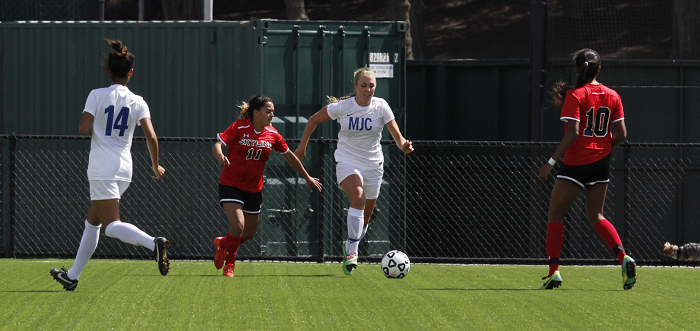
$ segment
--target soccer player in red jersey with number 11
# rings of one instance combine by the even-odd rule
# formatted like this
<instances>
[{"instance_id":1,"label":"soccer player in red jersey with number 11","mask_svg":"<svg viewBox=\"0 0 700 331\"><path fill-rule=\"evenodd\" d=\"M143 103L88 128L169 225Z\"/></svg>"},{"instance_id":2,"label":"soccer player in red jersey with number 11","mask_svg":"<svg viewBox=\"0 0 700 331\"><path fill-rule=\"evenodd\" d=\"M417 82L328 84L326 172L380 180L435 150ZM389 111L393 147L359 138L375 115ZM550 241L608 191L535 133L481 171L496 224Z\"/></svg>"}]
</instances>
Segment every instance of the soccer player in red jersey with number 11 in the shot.
<instances>
[{"instance_id":1,"label":"soccer player in red jersey with number 11","mask_svg":"<svg viewBox=\"0 0 700 331\"><path fill-rule=\"evenodd\" d=\"M223 206L230 224L229 233L224 237L217 237L214 241L216 252L214 262L217 269L224 267L223 276L233 277L236 257L240 244L253 238L256 232L262 201L263 172L267 161L273 149L282 154L288 163L303 176L309 189L321 191L321 185L318 179L310 177L300 161L289 149L282 136L272 127L271 122L274 116L274 104L269 97L258 95L242 105L240 119L236 121L223 132L217 135L219 140L213 147L213 154L223 168L219 182L219 192L220 204ZM228 148L228 156L223 155L222 148L225 144Z\"/></svg>"},{"instance_id":2,"label":"soccer player in red jersey with number 11","mask_svg":"<svg viewBox=\"0 0 700 331\"><path fill-rule=\"evenodd\" d=\"M622 280L624 290L632 289L636 282L636 268L635 261L627 255L615 228L603 215L603 208L609 180L609 172L612 147L623 141L626 137L623 108L619 95L613 90L597 82L596 78L601 69L599 56L593 49L583 49L575 52L574 61L577 74L577 82L575 88L569 89L563 82L556 85L552 94L554 106L562 107L560 119L565 122L565 134L555 153L540 169L539 178L544 181L558 159L564 154L564 158L551 194L546 241L546 249L549 261L549 273L540 289L551 289L561 285L562 279L558 269L564 238L563 219L569 210L570 206L584 187L586 191L586 211L589 222L616 256L622 266ZM611 123L615 128L615 135L611 131Z\"/></svg>"}]
</instances>

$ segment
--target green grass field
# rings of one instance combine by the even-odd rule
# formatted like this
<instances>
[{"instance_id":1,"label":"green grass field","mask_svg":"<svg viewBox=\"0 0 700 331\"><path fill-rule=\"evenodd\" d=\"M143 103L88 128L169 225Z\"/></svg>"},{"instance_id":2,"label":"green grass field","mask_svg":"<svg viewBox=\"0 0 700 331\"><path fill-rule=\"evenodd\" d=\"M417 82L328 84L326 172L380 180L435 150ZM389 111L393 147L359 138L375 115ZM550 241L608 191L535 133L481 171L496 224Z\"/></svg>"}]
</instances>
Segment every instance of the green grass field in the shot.
<instances>
[{"instance_id":1,"label":"green grass field","mask_svg":"<svg viewBox=\"0 0 700 331\"><path fill-rule=\"evenodd\" d=\"M73 260L0 259L0 330L346 330L461 330L472 329L537 330L688 330L700 328L697 315L700 292L697 288L700 269L638 267L639 281L634 289L623 292L619 267L561 267L563 284L558 290L536 291L546 270L544 266L442 265L414 264L405 279L386 279L377 264L361 264L353 276L344 276L339 264L252 262L238 262L235 278L222 277L211 261L172 261L170 275L159 276L155 262L136 260L91 260L81 276L80 282L75 292L67 292L48 274L51 267L71 266Z\"/></svg>"}]
</instances>

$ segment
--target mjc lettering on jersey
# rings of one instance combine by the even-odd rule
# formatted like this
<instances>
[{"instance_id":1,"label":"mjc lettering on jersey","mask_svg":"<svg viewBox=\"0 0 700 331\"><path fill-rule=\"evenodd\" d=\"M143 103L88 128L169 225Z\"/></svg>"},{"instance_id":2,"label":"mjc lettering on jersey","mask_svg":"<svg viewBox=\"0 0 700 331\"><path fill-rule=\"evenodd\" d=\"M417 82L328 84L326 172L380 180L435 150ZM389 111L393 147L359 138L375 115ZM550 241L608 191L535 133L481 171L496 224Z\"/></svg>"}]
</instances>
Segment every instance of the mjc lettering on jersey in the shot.
<instances>
[{"instance_id":1,"label":"mjc lettering on jersey","mask_svg":"<svg viewBox=\"0 0 700 331\"><path fill-rule=\"evenodd\" d=\"M372 129L372 119L370 118L357 118L349 117L349 130L358 130L356 131L366 130L368 131Z\"/></svg>"},{"instance_id":2,"label":"mjc lettering on jersey","mask_svg":"<svg viewBox=\"0 0 700 331\"><path fill-rule=\"evenodd\" d=\"M240 145L252 147L258 147L271 149L272 148L272 144L270 142L266 141L261 141L250 139L241 139L239 142Z\"/></svg>"}]
</instances>

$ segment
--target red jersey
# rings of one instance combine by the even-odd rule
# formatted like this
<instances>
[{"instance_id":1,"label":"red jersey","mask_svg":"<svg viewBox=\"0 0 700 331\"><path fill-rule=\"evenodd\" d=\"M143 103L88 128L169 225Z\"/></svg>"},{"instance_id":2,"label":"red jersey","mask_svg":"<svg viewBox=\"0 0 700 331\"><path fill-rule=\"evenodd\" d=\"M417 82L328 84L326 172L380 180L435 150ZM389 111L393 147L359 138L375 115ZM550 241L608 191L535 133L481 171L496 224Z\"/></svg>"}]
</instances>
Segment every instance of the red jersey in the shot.
<instances>
[{"instance_id":1,"label":"red jersey","mask_svg":"<svg viewBox=\"0 0 700 331\"><path fill-rule=\"evenodd\" d=\"M568 165L581 165L593 163L605 157L612 151L612 136L611 127L613 123L624 119L623 107L618 93L602 84L595 85L587 84L583 86L567 91L560 119L566 122L571 119L579 121L579 135L570 147L566 150L563 162ZM565 133L568 128L568 122L565 127Z\"/></svg>"},{"instance_id":2,"label":"red jersey","mask_svg":"<svg viewBox=\"0 0 700 331\"><path fill-rule=\"evenodd\" d=\"M228 158L230 165L223 168L220 179L219 184L235 187L247 192L254 193L261 191L263 184L263 173L265 165L273 148L280 153L285 153L289 151L288 146L281 135L271 125L266 127L260 132L256 131L250 119L237 120L223 132L216 137L228 147Z\"/></svg>"}]
</instances>

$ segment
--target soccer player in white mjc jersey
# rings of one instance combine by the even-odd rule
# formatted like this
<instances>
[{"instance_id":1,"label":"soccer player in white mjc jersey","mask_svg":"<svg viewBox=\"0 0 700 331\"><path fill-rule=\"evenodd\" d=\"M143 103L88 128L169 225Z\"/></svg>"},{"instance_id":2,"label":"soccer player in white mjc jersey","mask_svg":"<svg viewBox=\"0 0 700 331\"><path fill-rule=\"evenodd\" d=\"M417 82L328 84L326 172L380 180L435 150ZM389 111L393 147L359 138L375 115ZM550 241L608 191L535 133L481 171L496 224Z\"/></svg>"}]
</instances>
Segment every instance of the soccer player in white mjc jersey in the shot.
<instances>
[{"instance_id":1,"label":"soccer player in white mjc jersey","mask_svg":"<svg viewBox=\"0 0 700 331\"><path fill-rule=\"evenodd\" d=\"M141 97L131 92L126 85L133 73L134 55L119 41L107 40L112 49L108 57L107 71L113 84L109 87L92 90L88 96L79 127L80 135L88 135L92 131L91 147L87 172L92 203L87 215L84 231L74 263L70 270L52 268L50 272L54 279L62 285L65 290L72 291L77 287L79 276L94 252L98 243L101 227L105 225L105 234L130 244L143 246L153 251L161 274L166 275L169 270L169 261L167 257L168 241L165 237L154 238L133 225L120 221L119 202L121 197L130 184L132 175L131 144L134 131L137 126L141 126L146 138L154 172L153 178L160 179L166 171L159 163L157 138L150 119L150 112L147 104Z\"/></svg>"},{"instance_id":2,"label":"soccer player in white mjc jersey","mask_svg":"<svg viewBox=\"0 0 700 331\"><path fill-rule=\"evenodd\" d=\"M357 257L359 241L366 234L369 222L379 194L383 173L383 163L384 157L380 143L383 127L387 127L396 144L404 153L409 154L414 150L411 142L403 137L395 120L393 112L385 100L374 96L377 82L374 72L368 68L359 68L354 73L354 94L340 99L330 98L331 103L311 116L305 128L300 144L295 153L299 159L303 159L309 138L319 123L337 119L341 126L338 136L338 144L335 153L337 181L350 201L347 218L348 237L343 246L343 272L350 276L357 267Z\"/></svg>"}]
</instances>

